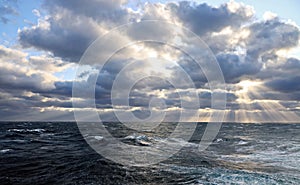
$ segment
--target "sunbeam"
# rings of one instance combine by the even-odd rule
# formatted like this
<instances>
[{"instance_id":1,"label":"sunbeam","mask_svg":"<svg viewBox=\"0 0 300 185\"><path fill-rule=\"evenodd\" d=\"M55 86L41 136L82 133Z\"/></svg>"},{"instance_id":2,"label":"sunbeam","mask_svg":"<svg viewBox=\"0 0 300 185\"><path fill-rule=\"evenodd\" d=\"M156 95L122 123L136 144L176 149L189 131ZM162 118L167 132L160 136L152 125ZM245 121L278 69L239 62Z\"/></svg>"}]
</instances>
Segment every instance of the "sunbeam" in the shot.
<instances>
[{"instance_id":1,"label":"sunbeam","mask_svg":"<svg viewBox=\"0 0 300 185\"><path fill-rule=\"evenodd\" d=\"M275 122L284 123L293 122L297 122L300 118L295 112L289 110L285 107L277 100L270 100L265 98L263 94L266 92L272 91L268 88L263 86L262 82L256 81L245 80L237 84L240 90L236 91L236 96L238 97L237 101L241 109L235 111L235 121L238 122Z\"/></svg>"}]
</instances>

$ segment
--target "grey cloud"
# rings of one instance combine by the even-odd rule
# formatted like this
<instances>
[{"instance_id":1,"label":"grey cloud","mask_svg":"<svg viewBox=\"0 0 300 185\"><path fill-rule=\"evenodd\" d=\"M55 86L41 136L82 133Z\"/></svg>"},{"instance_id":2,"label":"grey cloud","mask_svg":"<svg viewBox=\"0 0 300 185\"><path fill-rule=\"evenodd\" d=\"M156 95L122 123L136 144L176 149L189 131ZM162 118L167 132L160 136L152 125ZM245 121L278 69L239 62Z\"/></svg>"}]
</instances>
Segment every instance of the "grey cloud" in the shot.
<instances>
[{"instance_id":1,"label":"grey cloud","mask_svg":"<svg viewBox=\"0 0 300 185\"><path fill-rule=\"evenodd\" d=\"M217 59L222 70L226 82L230 82L230 83L239 81L239 78L245 75L253 75L257 73L261 70L262 64L257 61L249 59L248 57L243 58L243 59L239 56L235 54L221 54L217 56Z\"/></svg>"},{"instance_id":2,"label":"grey cloud","mask_svg":"<svg viewBox=\"0 0 300 185\"><path fill-rule=\"evenodd\" d=\"M300 60L295 58L288 58L286 62L287 63L285 63L281 66L280 67L282 70L290 72L294 72L292 71L296 72L298 71L299 73L300 67Z\"/></svg>"},{"instance_id":3,"label":"grey cloud","mask_svg":"<svg viewBox=\"0 0 300 185\"><path fill-rule=\"evenodd\" d=\"M45 56L30 56L32 57L28 57L28 62L30 63L31 67L33 67L37 70L52 72L52 73L57 72L63 71L63 70L71 67L75 67L75 65L72 66L72 65L56 58L49 57Z\"/></svg>"},{"instance_id":4,"label":"grey cloud","mask_svg":"<svg viewBox=\"0 0 300 185\"><path fill-rule=\"evenodd\" d=\"M36 69L32 66L29 65L30 58L26 59L26 55L22 51L7 48L0 46L0 63L1 61L0 70L0 99L6 103L1 103L3 110L8 109L12 111L20 109L28 110L32 108L40 107L55 106L55 105L60 106L66 107L70 105L64 102L63 101L69 99L66 95L66 93L62 93L63 90L68 91L62 87L59 83L54 83L56 78L45 69L43 67ZM64 67L54 62L45 56L39 58L43 60L39 62L48 62L46 66L55 66L55 68ZM41 101L46 97L53 98L59 98L62 102L53 99L51 103ZM61 70L56 70L48 69L53 72Z\"/></svg>"},{"instance_id":5,"label":"grey cloud","mask_svg":"<svg viewBox=\"0 0 300 185\"><path fill-rule=\"evenodd\" d=\"M24 116L24 114L32 112L38 112L43 108L47 108L52 106L54 107L71 108L72 104L71 99L67 99L63 100L64 99L57 100L57 98L51 98L46 101L43 101L45 97L43 94L37 93L31 93L31 96L27 96L23 93L27 92L31 92L29 91L23 90L9 89L11 90L7 89L3 92L9 93L11 95L4 97L3 96L2 92L4 91L0 90L0 111L1 109L0 115L3 120L7 117L11 116L20 117Z\"/></svg>"},{"instance_id":6,"label":"grey cloud","mask_svg":"<svg viewBox=\"0 0 300 185\"><path fill-rule=\"evenodd\" d=\"M289 77L276 79L267 82L264 84L268 87L272 88L274 90L282 92L289 92L300 91L300 76L287 76Z\"/></svg>"},{"instance_id":7,"label":"grey cloud","mask_svg":"<svg viewBox=\"0 0 300 185\"><path fill-rule=\"evenodd\" d=\"M299 38L299 29L294 26L276 19L270 21L251 23L252 15L246 13L247 9L243 6L233 13L227 3L216 8L205 4L194 4L187 2L180 2L179 4L167 3L166 7L173 18L207 40L212 39L209 43L215 52L219 64L228 83L236 83L243 79L256 78L266 81L264 85L270 88L270 92L259 92L262 97L252 97L255 99L300 100L299 74L300 62L295 58L289 58L281 65L262 67L270 61L282 60L275 54L277 50L297 46ZM19 34L20 43L25 47L34 47L44 51L51 51L55 57L60 57L68 61L77 62L89 44L107 29L128 21L136 16L131 14L120 6L124 2L120 0L110 1L96 1L69 0L63 1L55 0L45 2L44 6L50 13L49 17L41 20L40 24L27 28L22 29ZM47 76L36 72L28 75L20 71L0 68L0 87L13 97L20 100L6 101L5 97L0 97L0 109L21 112L26 110L31 111L38 107L47 107L52 106L66 108L71 108L72 82L63 80L50 83L47 87L42 83ZM111 109L110 93L113 81L126 62L119 59L111 62L104 67L99 76L85 72L80 76L88 80L73 82L79 84L82 89L80 96L83 100L81 107L90 107L94 101L85 96L85 90L95 86L95 102L97 108ZM157 90L167 90L167 96L161 99L165 101L167 107L180 107L180 98L178 94L171 92L175 89L170 83L159 78L146 78L135 85L129 98L130 105L145 109L149 106L150 99L158 95L150 91ZM232 46L225 45L231 36L219 37L217 41L211 36L211 32L217 32L228 26L237 31L245 27L251 31L249 37L244 39L246 54L241 55L234 52ZM188 57L180 56L178 63L190 76L198 89L205 88L207 80L200 67ZM130 29L127 36L137 39L141 38L141 34L148 34L152 37L170 36L170 30L162 25L161 27ZM205 92L199 94L201 108L211 108L211 93ZM237 96L231 93L227 93L228 107L233 110L241 109L240 105L236 102ZM186 87L178 70L170 67L173 76L180 85L181 90ZM129 71L121 80L125 86L135 75ZM49 65L35 63L37 69L46 71ZM35 92L35 96L28 97L21 95L23 91ZM12 55L0 49L0 56ZM253 103L254 109L262 109L258 103ZM287 107L295 108L295 104L285 103ZM151 19L151 14L146 15L141 19ZM41 102L44 97L50 98L48 102ZM136 111L136 115L143 115L144 111ZM60 62L54 65L61 68ZM95 85L91 83L97 78ZM142 69L143 65L135 67ZM15 60L21 58L16 56ZM156 47L150 45L152 49Z\"/></svg>"},{"instance_id":8,"label":"grey cloud","mask_svg":"<svg viewBox=\"0 0 300 185\"><path fill-rule=\"evenodd\" d=\"M205 92L200 92L199 95L200 104L201 108L210 108L212 107L211 103L212 96L211 92L207 92L203 91ZM227 102L226 103L226 107L230 109L234 109L236 107L235 102L237 98L237 97L234 93L226 92L226 98Z\"/></svg>"},{"instance_id":9,"label":"grey cloud","mask_svg":"<svg viewBox=\"0 0 300 185\"><path fill-rule=\"evenodd\" d=\"M158 77L154 77L152 76L143 79L136 84L135 85L133 88L133 90L137 90L146 89L147 91L156 90L164 90L168 89L169 90L174 88L172 84L166 80L162 78Z\"/></svg>"},{"instance_id":10,"label":"grey cloud","mask_svg":"<svg viewBox=\"0 0 300 185\"><path fill-rule=\"evenodd\" d=\"M52 1L46 1L44 5L49 11L50 14L44 21L47 26L40 24L33 26L30 28L25 28L19 32L19 42L25 47L33 47L52 52L56 56L74 62L78 62L84 52L87 48L96 38L105 33L102 29L110 29L121 24L127 23L130 18L127 18L128 13L126 9L121 9L121 4L125 2L118 0L111 1L99 0L93 0L88 2L83 0L69 0L63 1L56 0Z\"/></svg>"},{"instance_id":11,"label":"grey cloud","mask_svg":"<svg viewBox=\"0 0 300 185\"><path fill-rule=\"evenodd\" d=\"M270 89L269 90L259 91L259 97L252 95L250 95L251 100L252 99L263 100L272 100L289 101L300 101L300 91L286 92Z\"/></svg>"},{"instance_id":12,"label":"grey cloud","mask_svg":"<svg viewBox=\"0 0 300 185\"><path fill-rule=\"evenodd\" d=\"M298 28L290 24L285 23L278 20L279 19L273 19L275 20L271 20L264 22L260 22L252 24L249 28L251 32L250 36L246 42L247 44L247 53L255 58L256 58L261 54L267 51L293 47L298 45L299 37L300 33Z\"/></svg>"},{"instance_id":13,"label":"grey cloud","mask_svg":"<svg viewBox=\"0 0 300 185\"><path fill-rule=\"evenodd\" d=\"M76 82L68 81L58 81L54 83L55 87L55 88L45 91L32 91L36 93L41 93L43 96L48 97L52 97L50 98L56 97L61 99L74 97L73 96L72 94L72 90L74 83L78 83L75 85L78 86L82 87L82 92L78 95L80 96L77 97L82 98L89 100L91 98L95 98L93 97L87 97L86 94L86 90L95 87L95 97L97 100L100 99L106 99L110 98L110 91L107 89L105 89L102 87L101 86L89 83L89 81L80 81Z\"/></svg>"},{"instance_id":14,"label":"grey cloud","mask_svg":"<svg viewBox=\"0 0 300 185\"><path fill-rule=\"evenodd\" d=\"M72 97L72 90L73 82L66 81L64 82L59 82L59 81L54 83L55 87L55 88L50 91L48 91L49 94L60 95L62 95L68 97Z\"/></svg>"},{"instance_id":15,"label":"grey cloud","mask_svg":"<svg viewBox=\"0 0 300 185\"><path fill-rule=\"evenodd\" d=\"M42 50L51 51L54 55L71 61L78 62L83 53L90 43L99 36L99 34L97 26L87 19L86 21L82 20L74 15L66 15L59 19L55 19L51 17L47 20L45 20L49 22L49 29L42 26L32 27L33 28L23 29L19 34L19 40L21 44L25 47L34 47ZM88 29L88 34L86 33Z\"/></svg>"},{"instance_id":16,"label":"grey cloud","mask_svg":"<svg viewBox=\"0 0 300 185\"><path fill-rule=\"evenodd\" d=\"M238 27L245 22L249 21L253 17L250 15L248 15L244 12L246 11L245 7L241 7L238 12L231 12L228 7L228 4L224 4L217 8L215 8L206 4L202 4L196 5L186 1L184 1L179 3L179 6L172 8L175 13L185 25L189 27L196 33L200 35L209 32L216 31L216 32L227 26Z\"/></svg>"},{"instance_id":17,"label":"grey cloud","mask_svg":"<svg viewBox=\"0 0 300 185\"><path fill-rule=\"evenodd\" d=\"M299 34L299 29L292 25L281 21L277 19L274 19L269 21L253 23L248 28L250 31L250 35L242 41L245 45L246 54L242 55L231 53L229 52L234 49L226 46L222 47L223 51L213 42L210 42L212 48L219 48L215 51L219 52L217 55L217 59L224 75L226 82L235 83L240 81L243 77L248 78L254 78L267 79L276 76L286 76L297 71L299 63L297 59L288 59L283 65L269 66L263 69L262 66L269 61L275 61L279 60L278 56L274 53L278 50L298 46ZM225 40L230 38L224 37ZM209 40L210 37L206 38Z\"/></svg>"},{"instance_id":18,"label":"grey cloud","mask_svg":"<svg viewBox=\"0 0 300 185\"><path fill-rule=\"evenodd\" d=\"M129 11L120 6L126 2L119 0L112 1L94 0L88 2L81 0L77 0L73 1L69 0L63 1L53 0L55 1L47 1L44 6L49 9L50 17L45 20L49 26L49 28L39 25L24 29L19 34L19 40L24 47L35 47L43 50L50 51L56 56L71 60L77 62L89 44L100 35L99 28L103 26L107 28L111 28L128 22L132 19L139 17L134 13ZM229 11L229 4L224 4L217 8L214 8L206 4L194 5L188 2L181 2L177 5L172 3L165 5L171 15L172 19L176 17L199 35L207 32L218 31L226 26L238 27L244 22L249 20L252 17L246 13L245 7L241 7L239 11L233 12ZM163 36L172 37L171 31L163 24L159 28L156 26L151 28L145 27L129 30L128 35L134 38L140 38L140 34L152 36L150 38Z\"/></svg>"},{"instance_id":19,"label":"grey cloud","mask_svg":"<svg viewBox=\"0 0 300 185\"><path fill-rule=\"evenodd\" d=\"M4 89L17 89L21 90L25 89L34 90L40 91L44 89L48 89L48 87L45 87L42 83L45 79L43 75L39 74L35 74L27 75L16 70L14 70L10 71L6 69L0 68L0 87Z\"/></svg>"},{"instance_id":20,"label":"grey cloud","mask_svg":"<svg viewBox=\"0 0 300 185\"><path fill-rule=\"evenodd\" d=\"M153 38L154 38L159 41L162 40L167 40L172 38L175 36L172 29L174 28L170 27L169 26L169 25L164 22L148 22L148 24L133 24L129 29L127 33L127 35L134 39L135 40L153 40ZM156 44L157 46L157 43L153 44L155 45Z\"/></svg>"},{"instance_id":21,"label":"grey cloud","mask_svg":"<svg viewBox=\"0 0 300 185\"><path fill-rule=\"evenodd\" d=\"M93 17L96 20L103 21L107 21L122 22L121 20L126 18L127 12L126 10L121 8L121 5L125 4L126 0L89 0L88 2L84 0L63 0L65 1L57 0L53 0L51 1L45 1L45 2L44 6L48 9L49 9L51 13L56 14L59 8L65 8L71 11L77 15L81 15L89 17Z\"/></svg>"},{"instance_id":22,"label":"grey cloud","mask_svg":"<svg viewBox=\"0 0 300 185\"><path fill-rule=\"evenodd\" d=\"M190 76L193 81L194 84L196 88L200 88L204 86L205 83L207 83L207 79L201 68L198 63L197 63L189 57L186 56L182 57L182 60L178 61L178 63L183 70ZM179 79L181 75L178 75L181 73L177 73L177 71L175 67L174 70L174 75L173 73L174 78L178 77Z\"/></svg>"},{"instance_id":23,"label":"grey cloud","mask_svg":"<svg viewBox=\"0 0 300 185\"><path fill-rule=\"evenodd\" d=\"M274 65L268 65L257 74L254 76L259 79L268 81L275 78L277 79L281 78L285 78L289 76L291 77L297 75L300 69L300 60L299 60L295 58L281 58L276 55L272 54L271 55L268 59L272 61L273 63L276 62L276 64ZM270 61L264 61L265 59L262 60L267 63ZM265 58L263 55L262 58Z\"/></svg>"}]
</instances>

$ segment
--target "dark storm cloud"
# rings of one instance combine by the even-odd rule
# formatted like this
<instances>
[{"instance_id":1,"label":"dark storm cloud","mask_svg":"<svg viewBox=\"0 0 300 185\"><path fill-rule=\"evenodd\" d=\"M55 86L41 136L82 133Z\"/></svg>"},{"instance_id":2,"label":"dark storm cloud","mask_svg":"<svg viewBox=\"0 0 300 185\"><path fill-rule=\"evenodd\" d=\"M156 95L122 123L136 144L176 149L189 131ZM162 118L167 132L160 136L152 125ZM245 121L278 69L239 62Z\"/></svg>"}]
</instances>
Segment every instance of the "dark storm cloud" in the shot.
<instances>
[{"instance_id":1,"label":"dark storm cloud","mask_svg":"<svg viewBox=\"0 0 300 185\"><path fill-rule=\"evenodd\" d=\"M42 82L45 80L44 76L41 74L35 74L27 75L15 69L16 70L10 70L3 68L0 67L0 88L5 89L17 89L22 90L26 89L40 91L43 89L47 89L48 88L44 86Z\"/></svg>"},{"instance_id":2,"label":"dark storm cloud","mask_svg":"<svg viewBox=\"0 0 300 185\"><path fill-rule=\"evenodd\" d=\"M55 19L51 17L47 20L49 23L49 29L41 26L34 27L27 29L23 29L19 34L19 40L21 44L25 47L34 47L43 50L50 51L56 56L61 57L67 60L78 62L80 58L85 50L93 40L97 38L98 34L97 27L90 22L85 22L82 20L76 19L76 15L68 15L59 19ZM87 35L87 29L89 33Z\"/></svg>"},{"instance_id":3,"label":"dark storm cloud","mask_svg":"<svg viewBox=\"0 0 300 185\"><path fill-rule=\"evenodd\" d=\"M109 29L128 22L133 19L137 19L139 15L119 6L127 2L119 0L112 1L94 0L88 2L81 0L70 1L72 0L60 1L56 0L54 1L47 1L44 6L50 12L50 16L44 20L49 26L40 24L20 31L19 36L19 40L24 47L33 47L51 52L56 56L77 62L89 44L103 33L100 31L102 27ZM177 4L170 3L166 5L166 9L170 9L169 12L173 18L177 18L198 34L208 33L214 31L219 31L226 26L239 27L244 22L250 20L252 16L247 13L247 9L241 6L238 10L234 12L230 11L230 4L225 4L217 8L212 7L206 4L201 4L197 5L187 2L181 2ZM133 38L139 38L139 35L145 33L160 37L163 35L170 36L170 31L163 23L161 27L149 28L142 28L131 30L127 34ZM151 18L154 19L160 19L161 14ZM150 13L145 11L145 14Z\"/></svg>"},{"instance_id":4,"label":"dark storm cloud","mask_svg":"<svg viewBox=\"0 0 300 185\"><path fill-rule=\"evenodd\" d=\"M183 70L190 76L194 83L196 88L200 88L204 86L205 83L207 83L207 79L201 68L198 63L197 63L189 57L188 56L184 56L182 60L178 61L178 63ZM175 67L174 70L175 68L173 76L176 77L176 75L179 79L180 77L181 76L177 74L181 74L177 72Z\"/></svg>"},{"instance_id":5,"label":"dark storm cloud","mask_svg":"<svg viewBox=\"0 0 300 185\"><path fill-rule=\"evenodd\" d=\"M210 108L212 107L211 103L212 97L212 93L208 91L204 91L204 92L197 93L199 94L200 106L202 108ZM232 105L233 107L235 102L237 98L237 97L234 93L226 92L222 92L226 94L227 105L226 106L230 108L234 108L232 107L231 107Z\"/></svg>"},{"instance_id":6,"label":"dark storm cloud","mask_svg":"<svg viewBox=\"0 0 300 185\"><path fill-rule=\"evenodd\" d=\"M300 60L295 58L288 58L284 64L278 67L282 70L288 72L296 72L298 71L299 73L300 67Z\"/></svg>"},{"instance_id":7,"label":"dark storm cloud","mask_svg":"<svg viewBox=\"0 0 300 185\"><path fill-rule=\"evenodd\" d=\"M33 47L51 52L56 56L60 57L73 62L78 62L84 52L91 43L92 41L105 32L101 32L102 26L109 29L113 25L124 23L128 21L125 16L128 13L120 7L121 1L113 1L95 0L91 1L77 0L75 1L67 0L65 1L47 1L44 5L51 15L42 21L45 23L29 28L25 28L19 32L19 42L25 47ZM126 20L126 21L119 20L122 18Z\"/></svg>"},{"instance_id":8,"label":"dark storm cloud","mask_svg":"<svg viewBox=\"0 0 300 185\"><path fill-rule=\"evenodd\" d=\"M299 29L293 25L282 22L281 21L277 19L252 24L249 28L251 32L250 36L247 41L247 53L254 58L256 58L261 54L267 51L272 50L276 50L284 48L288 48L293 47L298 45L299 37Z\"/></svg>"},{"instance_id":9,"label":"dark storm cloud","mask_svg":"<svg viewBox=\"0 0 300 185\"><path fill-rule=\"evenodd\" d=\"M245 7L239 7L237 12L231 12L229 8L230 4L224 4L217 8L208 5L204 3L204 4L195 5L195 4L185 1L179 3L179 6L173 6L173 10L175 13L186 26L190 28L197 34L201 35L205 33L214 31L215 32L219 31L223 28L227 26L238 27L242 24L250 20L252 17L251 15L247 15Z\"/></svg>"},{"instance_id":10,"label":"dark storm cloud","mask_svg":"<svg viewBox=\"0 0 300 185\"><path fill-rule=\"evenodd\" d=\"M255 60L252 60L247 57L243 58L241 56L234 54L220 54L216 57L223 73L226 82L230 82L230 83L239 81L238 77L239 78L245 75L252 75L258 73L261 69L262 64Z\"/></svg>"},{"instance_id":11,"label":"dark storm cloud","mask_svg":"<svg viewBox=\"0 0 300 185\"><path fill-rule=\"evenodd\" d=\"M262 70L253 77L255 77L264 81L264 88L258 89L256 93L256 97L250 94L250 98L273 100L291 101L295 100L296 101L300 101L300 88L299 84L300 76L299 78L300 64L300 60L295 58L282 58L277 56L271 53L267 58L277 64L269 65ZM257 98L257 93L259 95Z\"/></svg>"},{"instance_id":12,"label":"dark storm cloud","mask_svg":"<svg viewBox=\"0 0 300 185\"><path fill-rule=\"evenodd\" d=\"M289 59L283 64L275 69L276 66L269 66L265 69L262 68L263 65L269 61L275 61L279 59L275 52L281 49L289 48L297 46L299 41L299 37L300 33L298 28L290 24L282 22L277 19L272 20L259 22L253 24L248 27L250 31L250 35L242 41L246 44L245 46L246 54L237 54L228 52L228 50L232 50L232 48L225 48L224 47L225 51L219 51L219 54L217 54L217 59L224 75L226 82L233 83L239 82L243 76L255 78L256 77L264 79L280 75L287 76L290 70L299 68L297 59ZM212 47L214 47L214 43L212 42Z\"/></svg>"},{"instance_id":13,"label":"dark storm cloud","mask_svg":"<svg viewBox=\"0 0 300 185\"><path fill-rule=\"evenodd\" d=\"M297 76L300 69L300 60L299 60L295 58L283 58L283 59L277 56L278 55L271 54L271 57L268 57L268 60L269 60L277 63L274 65L269 65L262 70L257 74L254 76L257 78L265 81L269 81L273 79L285 78L289 76ZM265 58L263 55L262 58ZM263 59L263 61L265 60L267 59ZM267 62L269 62L268 61L264 61Z\"/></svg>"},{"instance_id":14,"label":"dark storm cloud","mask_svg":"<svg viewBox=\"0 0 300 185\"><path fill-rule=\"evenodd\" d=\"M289 92L300 91L300 76L287 76L289 77L276 79L267 82L264 84L268 87L272 88L274 90L282 92Z\"/></svg>"},{"instance_id":15,"label":"dark storm cloud","mask_svg":"<svg viewBox=\"0 0 300 185\"><path fill-rule=\"evenodd\" d=\"M55 87L53 90L49 91L49 94L60 95L68 97L72 97L72 89L73 83L68 81L64 81L66 82L56 82L54 83Z\"/></svg>"},{"instance_id":16,"label":"dark storm cloud","mask_svg":"<svg viewBox=\"0 0 300 185\"><path fill-rule=\"evenodd\" d=\"M78 86L82 87L82 90L78 97L79 98L89 99L94 97L88 97L86 96L86 92L91 88L95 88L95 96L93 96L97 99L109 99L110 97L110 90L112 89L106 89L99 85L90 83L89 80L87 81L74 81L76 82L68 81L58 81L54 83L55 88L45 91L33 91L33 92L42 94L43 96L48 97L55 98L57 97L61 99L65 97L71 98L72 96L73 98L72 91L72 90L74 83L78 83L75 85ZM89 78L94 78L94 76L90 76ZM109 100L108 104L110 102Z\"/></svg>"}]
</instances>

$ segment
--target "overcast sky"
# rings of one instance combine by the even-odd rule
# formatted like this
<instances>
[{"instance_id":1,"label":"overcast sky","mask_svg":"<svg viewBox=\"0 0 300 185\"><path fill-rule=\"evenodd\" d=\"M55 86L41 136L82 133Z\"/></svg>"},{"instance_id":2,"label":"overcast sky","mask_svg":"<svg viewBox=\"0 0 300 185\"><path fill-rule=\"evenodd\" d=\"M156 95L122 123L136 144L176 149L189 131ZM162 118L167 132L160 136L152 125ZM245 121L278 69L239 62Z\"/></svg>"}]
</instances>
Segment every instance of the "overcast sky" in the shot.
<instances>
[{"instance_id":1,"label":"overcast sky","mask_svg":"<svg viewBox=\"0 0 300 185\"><path fill-rule=\"evenodd\" d=\"M74 120L73 110L82 111L90 110L97 111L104 120L115 120L114 112L133 112L135 116L143 119L156 112L165 112L167 117L166 121L176 120L182 111L188 111L186 105L199 101L198 116L191 118L183 118L187 121L209 121L211 113L221 111L225 113L224 121L247 122L299 122L300 110L300 58L299 33L300 18L296 9L300 4L296 0L278 2L270 1L223 1L219 0L207 1L167 1L87 0L53 0L49 1L21 0L0 0L0 120L16 121L20 120L37 121ZM98 38L119 26L129 23L137 23L147 20L155 20L166 21L171 24L163 24L153 27L142 26L117 34L109 45L98 53L97 57L107 56L107 48L118 46L125 42L130 43L146 36L171 42L175 39L183 45L188 45L188 51L192 52L202 46L191 44L192 38L184 38L173 29L172 24L183 27L200 37L211 52L222 72L226 86L220 86L219 92L227 97L225 109L215 109L211 107L212 89L207 75L188 54L169 45L157 42L140 42L124 47L113 55L101 70L99 64L91 63L83 65L80 61L88 48ZM117 94L118 100L112 105L111 95L113 84L119 73L123 75L118 82L120 87ZM82 89L82 93L73 97L72 92L73 83ZM129 82L135 82L128 97L121 93L129 86ZM193 87L187 85L182 69L193 82ZM94 88L94 97L87 97L86 92L90 87ZM77 66L83 70L76 76ZM123 104L127 98L130 107ZM72 101L77 101L77 106L73 107ZM140 79L144 74L150 77ZM199 57L204 53L195 52ZM191 96L194 92L198 96Z\"/></svg>"}]
</instances>

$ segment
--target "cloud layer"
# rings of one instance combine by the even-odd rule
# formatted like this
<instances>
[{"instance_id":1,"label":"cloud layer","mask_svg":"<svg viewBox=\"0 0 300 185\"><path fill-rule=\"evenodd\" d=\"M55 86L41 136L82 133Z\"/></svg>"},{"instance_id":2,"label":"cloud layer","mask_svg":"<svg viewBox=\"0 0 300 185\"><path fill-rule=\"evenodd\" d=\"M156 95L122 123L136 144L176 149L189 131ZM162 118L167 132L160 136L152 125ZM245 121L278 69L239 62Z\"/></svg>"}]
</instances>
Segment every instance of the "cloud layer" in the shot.
<instances>
[{"instance_id":1,"label":"cloud layer","mask_svg":"<svg viewBox=\"0 0 300 185\"><path fill-rule=\"evenodd\" d=\"M54 119L72 120L72 100L76 99L80 106L74 108L84 110L93 109L92 105L94 101L97 109L105 119L111 119L113 115L111 96L112 85L117 76L126 65L134 63L134 67L128 69L121 80L124 86L149 69L149 73L156 77L150 77L138 80L129 95L130 108L120 104L117 111L133 111L137 116L146 117L149 113L149 106L151 99L155 98L165 102L163 107L156 106L156 112L162 108L167 112L169 117L176 116L182 108L182 101L199 101L202 118L195 118L196 121L207 121L207 114L211 113L211 93L209 84L205 75L200 67L196 65L194 60L180 50L161 43L136 43L126 47L114 54L100 72L96 64L85 65L79 80L74 81L70 80L70 76L74 76L75 68L86 50L97 38L112 29L123 24L148 20L158 20L167 21L190 30L204 41L211 49L222 71L227 85L225 93L227 97L226 121L245 121L249 122L258 121L297 121L299 113L300 90L299 81L300 61L297 57L289 55L290 50L299 48L300 31L298 26L274 16L269 17L265 20L256 19L253 7L232 1L215 7L205 3L201 4L187 1L151 4L147 3L138 7L131 7L126 0L93 0L89 1L77 0L54 1L45 1L41 8L48 13L44 16L40 17L37 24L22 28L18 32L19 46L15 48L0 47L0 115L3 120L12 119L36 119L41 120ZM152 38L177 39L171 28L166 25L156 27L142 27L117 35L112 45L117 45L125 41L129 42L144 37L145 34ZM18 13L8 6L0 6L0 21L7 22L6 15L14 15ZM182 82L183 77L181 73L182 69L188 74L195 84L196 89L187 89L186 84ZM72 86L74 82L82 87L82 94L72 98ZM192 92L198 93L199 99L183 100L180 95ZM85 90L95 86L95 100L85 97ZM150 65L148 58L155 58L168 61ZM166 76L181 85L176 88L167 80ZM28 52L28 48L38 53ZM282 120L273 114L281 115ZM189 43L188 39L179 41ZM190 46L192 52L195 46Z\"/></svg>"}]
</instances>

